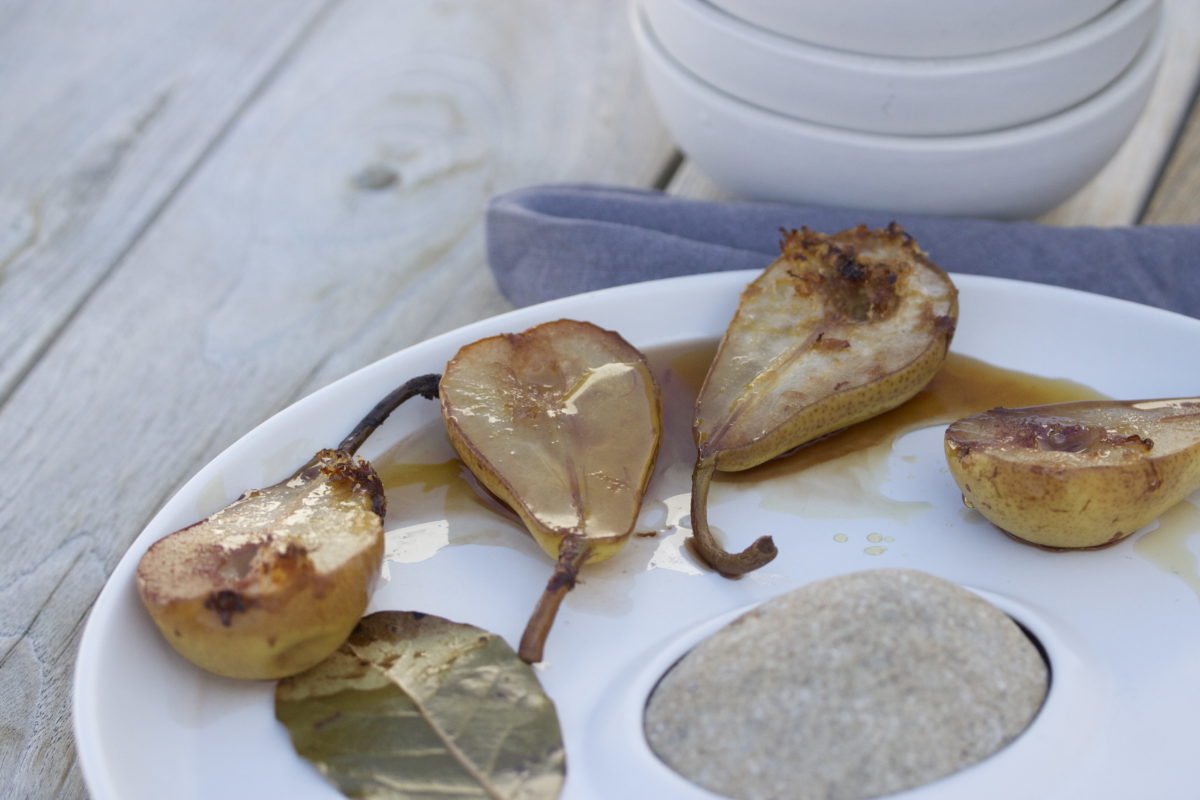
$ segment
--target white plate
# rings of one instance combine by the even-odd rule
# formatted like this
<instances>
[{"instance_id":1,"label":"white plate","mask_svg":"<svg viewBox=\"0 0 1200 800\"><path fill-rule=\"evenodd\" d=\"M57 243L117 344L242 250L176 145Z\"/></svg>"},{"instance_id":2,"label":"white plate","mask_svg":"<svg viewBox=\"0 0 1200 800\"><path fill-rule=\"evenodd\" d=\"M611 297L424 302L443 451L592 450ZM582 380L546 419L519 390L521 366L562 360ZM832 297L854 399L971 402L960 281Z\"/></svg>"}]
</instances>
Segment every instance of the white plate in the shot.
<instances>
[{"instance_id":1,"label":"white plate","mask_svg":"<svg viewBox=\"0 0 1200 800\"><path fill-rule=\"evenodd\" d=\"M699 569L680 548L683 530L633 540L616 559L590 568L565 603L550 637L541 680L558 707L566 736L568 778L563 798L710 797L655 761L640 733L639 712L654 681L694 640L736 610L824 576L877 567L920 568L978 590L1033 630L1049 653L1054 677L1047 703L1027 733L999 754L961 773L896 798L1181 798L1194 796L1194 748L1200 733L1200 582L1196 565L1200 512L1195 494L1163 525L1101 552L1049 553L1012 542L962 506L941 454L940 429L932 428L899 439L884 467L881 502L796 515L769 502L779 493L715 485L711 518L737 548L763 532L773 532L781 552L775 563L733 582ZM272 684L227 681L202 674L168 649L139 605L133 580L137 560L152 541L220 507L245 489L275 482L315 450L336 442L371 404L405 378L439 369L465 342L562 317L581 318L618 331L639 348L652 350L720 336L752 271L658 281L573 297L487 319L392 355L313 394L253 430L196 475L156 516L122 559L95 605L82 640L75 678L75 730L80 763L93 800L185 798L339 798L294 751L273 716ZM956 275L961 292L961 320L952 350L1005 367L1076 380L1114 397L1183 397L1200 391L1200 320L1089 294L998 279ZM388 580L381 582L371 609L422 610L476 624L515 642L550 570L549 560L512 523L481 508L464 511L465 528L453 514L438 520L439 494L414 490L414 502L390 502ZM407 435L437 429L434 405L413 400L370 439L361 454L374 460ZM687 498L653 486L639 531L680 520ZM432 518L402 518L431 502ZM1148 543L1157 536L1160 556L1153 561ZM870 534L885 543L869 554ZM684 476L691 465L677 463L673 475Z\"/></svg>"}]
</instances>

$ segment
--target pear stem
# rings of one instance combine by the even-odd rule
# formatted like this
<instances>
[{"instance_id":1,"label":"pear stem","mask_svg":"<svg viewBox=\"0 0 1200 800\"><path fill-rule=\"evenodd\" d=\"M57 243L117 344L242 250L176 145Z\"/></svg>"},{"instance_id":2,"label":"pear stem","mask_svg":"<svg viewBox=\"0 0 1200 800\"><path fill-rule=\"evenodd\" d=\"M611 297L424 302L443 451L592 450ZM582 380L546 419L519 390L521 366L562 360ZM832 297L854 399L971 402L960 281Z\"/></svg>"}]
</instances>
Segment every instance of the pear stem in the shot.
<instances>
[{"instance_id":1,"label":"pear stem","mask_svg":"<svg viewBox=\"0 0 1200 800\"><path fill-rule=\"evenodd\" d=\"M427 374L410 380L394 390L377 403L362 419L340 444L337 449L349 455L353 455L365 441L389 416L393 411L410 398L418 394L428 399L434 399L438 396L439 374Z\"/></svg>"},{"instance_id":2,"label":"pear stem","mask_svg":"<svg viewBox=\"0 0 1200 800\"><path fill-rule=\"evenodd\" d=\"M527 663L536 663L542 661L544 645L561 603L567 592L575 586L579 571L591 552L591 548L583 536L573 535L564 538L553 573L528 622L520 642L518 656Z\"/></svg>"},{"instance_id":3,"label":"pear stem","mask_svg":"<svg viewBox=\"0 0 1200 800\"><path fill-rule=\"evenodd\" d=\"M760 537L742 552L734 554L727 551L722 547L709 528L707 510L709 488L715 468L715 459L700 453L693 471L691 501L691 525L693 536L692 541L695 552L710 566L725 577L737 577L761 567L773 560L778 552L772 538L768 536Z\"/></svg>"}]
</instances>

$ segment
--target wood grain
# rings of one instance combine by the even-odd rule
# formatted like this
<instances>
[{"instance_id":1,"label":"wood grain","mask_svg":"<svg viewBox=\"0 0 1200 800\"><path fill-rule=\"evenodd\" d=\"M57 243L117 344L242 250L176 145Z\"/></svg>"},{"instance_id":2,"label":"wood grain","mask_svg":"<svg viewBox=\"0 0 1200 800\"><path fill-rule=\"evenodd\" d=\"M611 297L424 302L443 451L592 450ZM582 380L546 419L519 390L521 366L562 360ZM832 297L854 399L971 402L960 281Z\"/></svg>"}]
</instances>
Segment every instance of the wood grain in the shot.
<instances>
[{"instance_id":1,"label":"wood grain","mask_svg":"<svg viewBox=\"0 0 1200 800\"><path fill-rule=\"evenodd\" d=\"M1167 50L1146 107L1131 134L1107 165L1076 195L1038 221L1058 225L1128 225L1137 223L1154 190L1160 171L1170 156L1180 121L1191 107L1200 73L1200 4L1194 0L1165 0L1164 6L1168 27Z\"/></svg>"},{"instance_id":2,"label":"wood grain","mask_svg":"<svg viewBox=\"0 0 1200 800\"><path fill-rule=\"evenodd\" d=\"M122 540L108 524L123 487L110 481L107 447L79 454L60 441L85 428L111 440L139 433L136 415L130 414L103 433L94 427L92 389L105 383L107 355L45 371L20 402L11 395L109 274L320 12L322 2L259 2L229 24L230 3L115 0L101 4L71 2L3 3L0 9L0 97L5 98L0 130L0 350L0 434L14 458L5 464L0 509L6 556L0 564L0 769L3 797L76 797L84 793L79 772L73 766L68 680L84 616L113 562L113 549ZM90 336L120 349L123 319ZM90 489L70 482L74 467L92 472ZM74 398L75 412L54 411L52 404ZM135 385L124 388L126 409L137 394ZM52 456L70 457L70 463L44 467ZM152 453L142 467L153 472Z\"/></svg>"},{"instance_id":3,"label":"wood grain","mask_svg":"<svg viewBox=\"0 0 1200 800\"><path fill-rule=\"evenodd\" d=\"M678 169L668 182L665 191L677 196L695 199L724 201L736 199L732 194L709 178L693 160L684 158Z\"/></svg>"},{"instance_id":4,"label":"wood grain","mask_svg":"<svg viewBox=\"0 0 1200 800\"><path fill-rule=\"evenodd\" d=\"M299 396L396 348L505 308L485 267L481 220L488 197L509 187L566 178L649 185L672 150L642 94L620 4L592 2L424 0L401 3L346 0L321 17L302 43L215 137L166 205L113 250L115 260L15 386L0 412L0 439L10 444L5 479L0 485L0 523L8 550L0 566L0 599L4 609L0 663L0 769L8 780L1 794L12 797L79 797L83 791L71 748L69 679L79 632L88 607L130 542L174 489L228 443ZM7 282L0 289L10 303L32 299Z\"/></svg>"},{"instance_id":5,"label":"wood grain","mask_svg":"<svg viewBox=\"0 0 1200 800\"><path fill-rule=\"evenodd\" d=\"M0 403L160 210L245 103L249 101L329 0L265 0L245 7L235 2L120 0L101 3L0 1L0 151L3 168L0 190L0 376ZM237 24L229 22L235 8Z\"/></svg>"},{"instance_id":6,"label":"wood grain","mask_svg":"<svg viewBox=\"0 0 1200 800\"><path fill-rule=\"evenodd\" d=\"M1200 102L1194 102L1191 112L1178 137L1172 156L1165 169L1141 221L1147 224L1200 224ZM1193 270L1198 269L1200 265L1194 265Z\"/></svg>"}]
</instances>

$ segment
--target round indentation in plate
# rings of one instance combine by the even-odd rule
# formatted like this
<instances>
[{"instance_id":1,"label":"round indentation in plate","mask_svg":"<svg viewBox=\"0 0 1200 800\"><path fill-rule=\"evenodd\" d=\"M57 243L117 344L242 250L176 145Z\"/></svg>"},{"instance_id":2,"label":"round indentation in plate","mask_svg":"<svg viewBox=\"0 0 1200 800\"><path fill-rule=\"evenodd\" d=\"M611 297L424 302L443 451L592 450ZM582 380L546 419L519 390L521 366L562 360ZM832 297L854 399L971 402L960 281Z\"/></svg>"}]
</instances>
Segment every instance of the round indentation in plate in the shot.
<instances>
[{"instance_id":1,"label":"round indentation in plate","mask_svg":"<svg viewBox=\"0 0 1200 800\"><path fill-rule=\"evenodd\" d=\"M1032 722L1017 738L993 754L954 773L910 790L903 796L917 798L1002 798L1022 789L1053 792L1072 781L1071 762L1086 753L1104 749L1113 725L1112 680L1080 637L1074 635L1070 626L1053 614L989 592L971 590L1008 614L1032 639L1053 673L1050 689ZM572 764L582 772L602 775L606 793L627 793L684 798L712 798L725 796L695 784L676 772L654 753L644 733L645 711L660 680L693 648L751 609L742 608L693 628L647 653L645 659L619 676L596 709L589 725L586 755ZM732 740L741 734L731 724L727 734Z\"/></svg>"},{"instance_id":2,"label":"round indentation in plate","mask_svg":"<svg viewBox=\"0 0 1200 800\"><path fill-rule=\"evenodd\" d=\"M717 793L742 800L785 798L865 800L928 784L997 753L1025 730L1040 708L1049 686L1049 668L1039 651L1014 621L987 601L949 581L912 569L873 569L813 582L760 605L698 644L668 672L650 696L645 718L646 736L656 754L682 776Z\"/></svg>"}]
</instances>

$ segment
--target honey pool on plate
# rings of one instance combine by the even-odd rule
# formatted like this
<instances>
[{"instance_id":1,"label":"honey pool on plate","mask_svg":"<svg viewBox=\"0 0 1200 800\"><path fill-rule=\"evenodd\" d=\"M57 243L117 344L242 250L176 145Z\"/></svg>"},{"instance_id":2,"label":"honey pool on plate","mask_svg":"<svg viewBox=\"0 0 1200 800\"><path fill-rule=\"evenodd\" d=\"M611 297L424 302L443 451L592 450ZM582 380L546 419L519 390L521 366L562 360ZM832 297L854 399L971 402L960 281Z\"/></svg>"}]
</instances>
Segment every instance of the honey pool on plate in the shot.
<instances>
[{"instance_id":1,"label":"honey pool on plate","mask_svg":"<svg viewBox=\"0 0 1200 800\"><path fill-rule=\"evenodd\" d=\"M751 470L717 474L712 494L717 504L728 493L774 486L780 490L763 492L763 504L775 511L829 519L843 517L848 513L906 519L922 512L928 504L890 500L878 491L887 474L886 460L892 444L904 434L1001 405L1014 406L1100 398L1096 391L1068 379L1040 377L991 365L952 352L932 382L914 398L895 410L814 443ZM388 560L411 564L433 556L442 547L461 544L505 545L512 536L527 536L515 515L479 486L451 450L439 420L432 421L373 460L389 496ZM691 470L695 455L691 426L694 401L717 346L713 340L648 350L646 354L663 394L663 440L638 527L640 537L657 537L665 550L651 558L651 564L698 572L707 570L681 549L686 526ZM872 548L883 547L883 537L869 542Z\"/></svg>"},{"instance_id":2,"label":"honey pool on plate","mask_svg":"<svg viewBox=\"0 0 1200 800\"><path fill-rule=\"evenodd\" d=\"M812 520L878 517L909 523L930 509L928 500L894 500L880 491L889 474L888 457L893 445L905 434L999 406L1011 407L1106 398L1095 390L1067 378L1039 376L1003 368L951 352L931 383L903 406L747 471L717 474L711 494L716 505L738 492L757 491L764 509ZM387 562L416 563L432 557L444 547L459 545L511 546L514 538L529 537L516 515L481 487L451 449L440 421L435 418L373 460L388 494ZM691 426L693 405L716 348L716 341L703 341L647 350L646 355L663 394L663 441L635 535L656 541L645 568L664 568L695 575L709 571L687 548L691 468L695 457ZM1188 544L1200 525L1200 509L1186 501L1160 518L1152 531L1134 541L1136 554L1183 581L1200 597L1200 565ZM837 531L828 534L839 544L858 542L864 555L881 556L896 543L896 536L873 532L861 538ZM781 546L805 546L801 541L789 541Z\"/></svg>"}]
</instances>

